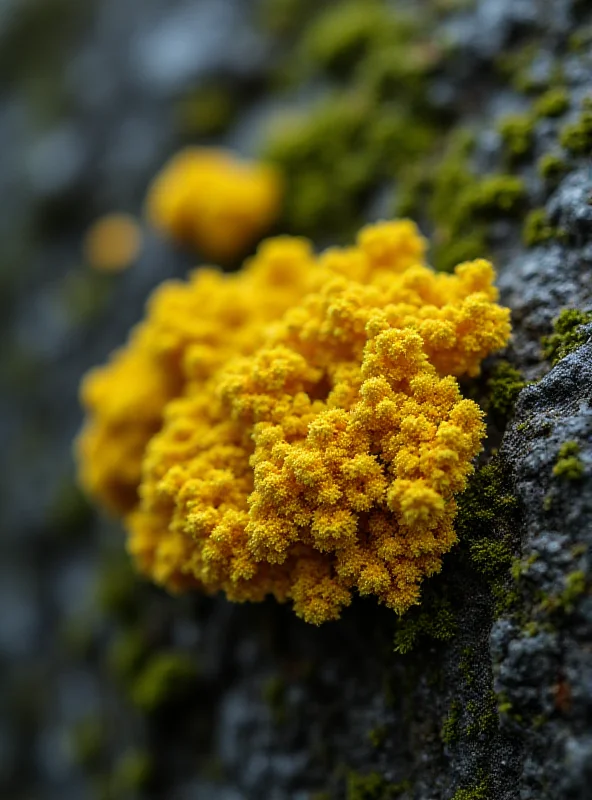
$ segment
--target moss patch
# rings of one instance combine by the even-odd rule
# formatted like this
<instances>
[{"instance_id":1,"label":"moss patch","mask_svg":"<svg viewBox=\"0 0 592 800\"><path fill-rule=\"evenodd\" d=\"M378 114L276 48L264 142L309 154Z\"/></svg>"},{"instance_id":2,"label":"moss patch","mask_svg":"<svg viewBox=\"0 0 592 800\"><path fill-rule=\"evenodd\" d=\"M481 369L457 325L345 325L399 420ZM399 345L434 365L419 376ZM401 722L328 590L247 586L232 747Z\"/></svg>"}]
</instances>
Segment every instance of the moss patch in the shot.
<instances>
[{"instance_id":1,"label":"moss patch","mask_svg":"<svg viewBox=\"0 0 592 800\"><path fill-rule=\"evenodd\" d=\"M592 108L586 106L582 111L578 120L572 123L568 123L561 129L560 136L560 142L562 146L572 154L576 156L582 156L589 155L592 151Z\"/></svg>"},{"instance_id":2,"label":"moss patch","mask_svg":"<svg viewBox=\"0 0 592 800\"><path fill-rule=\"evenodd\" d=\"M197 667L193 659L181 652L167 652L154 655L139 675L132 689L132 700L137 707L145 713L152 713L181 699L185 696L194 688L198 675Z\"/></svg>"},{"instance_id":3,"label":"moss patch","mask_svg":"<svg viewBox=\"0 0 592 800\"><path fill-rule=\"evenodd\" d=\"M568 165L564 157L556 153L546 153L537 161L537 169L541 177L549 184L556 184L568 170Z\"/></svg>"},{"instance_id":4,"label":"moss patch","mask_svg":"<svg viewBox=\"0 0 592 800\"><path fill-rule=\"evenodd\" d=\"M385 780L379 773L375 772L364 775L354 772L350 772L347 779L346 796L347 800L390 800L397 797L410 788L410 784L406 781L398 784L392 784Z\"/></svg>"},{"instance_id":5,"label":"moss patch","mask_svg":"<svg viewBox=\"0 0 592 800\"><path fill-rule=\"evenodd\" d=\"M584 474L584 465L579 457L580 449L579 444L574 441L569 441L562 444L560 448L557 461L553 469L553 474L557 477L572 481L581 479Z\"/></svg>"},{"instance_id":6,"label":"moss patch","mask_svg":"<svg viewBox=\"0 0 592 800\"><path fill-rule=\"evenodd\" d=\"M288 48L284 68L298 75L297 84L302 85L311 74L325 73L336 91L303 112L281 116L271 126L262 156L282 167L287 183L287 199L282 228L315 237L331 235L344 240L360 222L359 215L371 192L387 180L399 177L410 163L421 161L433 148L441 125L428 97L428 77L442 58L442 49L427 36L423 17L421 22L411 13L398 11L377 0L347 0L324 8L312 18L294 49Z\"/></svg>"},{"instance_id":7,"label":"moss patch","mask_svg":"<svg viewBox=\"0 0 592 800\"><path fill-rule=\"evenodd\" d=\"M592 312L583 312L577 309L564 309L554 321L553 328L553 334L543 337L542 342L543 357L551 362L553 366L565 357L586 343L589 337L585 332L581 330L582 326L592 322Z\"/></svg>"},{"instance_id":8,"label":"moss patch","mask_svg":"<svg viewBox=\"0 0 592 800\"><path fill-rule=\"evenodd\" d=\"M495 366L487 382L488 396L488 408L498 421L505 422L512 415L516 401L523 388L527 385L521 373L506 360L501 360Z\"/></svg>"},{"instance_id":9,"label":"moss patch","mask_svg":"<svg viewBox=\"0 0 592 800\"><path fill-rule=\"evenodd\" d=\"M361 60L382 47L403 45L406 39L415 33L413 23L399 15L395 15L384 5L376 0L349 0L322 11L307 31L302 46L305 57L316 70L320 69L328 72L341 79L349 74Z\"/></svg>"},{"instance_id":10,"label":"moss patch","mask_svg":"<svg viewBox=\"0 0 592 800\"><path fill-rule=\"evenodd\" d=\"M488 781L482 781L470 788L462 788L456 791L451 800L489 800L490 797Z\"/></svg>"},{"instance_id":11,"label":"moss patch","mask_svg":"<svg viewBox=\"0 0 592 800\"><path fill-rule=\"evenodd\" d=\"M447 745L450 745L457 741L460 737L460 721L462 710L462 706L458 700L453 700L450 706L448 714L443 723L441 728L440 735L442 742Z\"/></svg>"},{"instance_id":12,"label":"moss patch","mask_svg":"<svg viewBox=\"0 0 592 800\"><path fill-rule=\"evenodd\" d=\"M551 224L547 216L544 208L538 208L530 211L526 217L524 224L522 233L523 243L528 247L532 247L556 239L560 239L564 238L564 232Z\"/></svg>"},{"instance_id":13,"label":"moss patch","mask_svg":"<svg viewBox=\"0 0 592 800\"><path fill-rule=\"evenodd\" d=\"M546 117L551 118L558 117L565 113L569 106L569 96L566 90L558 87L549 90L542 95L535 103L535 114L539 117Z\"/></svg>"},{"instance_id":14,"label":"moss patch","mask_svg":"<svg viewBox=\"0 0 592 800\"><path fill-rule=\"evenodd\" d=\"M534 121L530 115L522 114L515 114L504 118L499 122L498 129L503 141L506 154L513 160L517 160L523 158L531 152L534 142Z\"/></svg>"},{"instance_id":15,"label":"moss patch","mask_svg":"<svg viewBox=\"0 0 592 800\"><path fill-rule=\"evenodd\" d=\"M417 644L419 638L425 636L440 641L450 640L455 634L457 630L456 620L452 608L446 599L439 598L431 602L423 603L421 609L412 609L397 622L397 630L395 635L394 646L395 651L402 654L410 653Z\"/></svg>"},{"instance_id":16,"label":"moss patch","mask_svg":"<svg viewBox=\"0 0 592 800\"><path fill-rule=\"evenodd\" d=\"M461 539L473 541L490 533L493 523L497 520L502 520L513 514L517 505L516 498L507 491L501 465L495 460L477 470L469 482L467 489L459 496L458 501L459 510L456 520L456 527Z\"/></svg>"}]
</instances>

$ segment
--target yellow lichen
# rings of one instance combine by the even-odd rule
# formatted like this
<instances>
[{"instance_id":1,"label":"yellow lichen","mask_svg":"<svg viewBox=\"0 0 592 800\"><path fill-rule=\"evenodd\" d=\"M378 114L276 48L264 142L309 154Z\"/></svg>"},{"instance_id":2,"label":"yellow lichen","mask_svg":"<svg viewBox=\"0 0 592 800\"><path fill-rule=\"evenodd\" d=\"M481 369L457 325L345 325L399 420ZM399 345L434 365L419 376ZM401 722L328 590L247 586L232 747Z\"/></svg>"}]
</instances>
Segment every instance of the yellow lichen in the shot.
<instances>
[{"instance_id":1,"label":"yellow lichen","mask_svg":"<svg viewBox=\"0 0 592 800\"><path fill-rule=\"evenodd\" d=\"M485 431L480 408L461 396L455 376L478 374L482 358L505 345L509 335L509 312L497 305L492 265L482 260L460 264L453 274L434 273L424 262L425 244L412 222L398 221L369 226L360 232L356 247L328 250L316 258L304 240L281 238L265 242L240 273L225 276L212 270L198 270L187 284L167 284L155 293L144 321L112 363L88 376L82 392L90 417L79 443L82 479L89 490L125 515L129 549L141 571L173 590L195 587L210 594L222 590L233 601L259 601L271 593L281 602L291 600L299 617L316 624L336 618L355 592L373 595L400 614L418 601L422 579L440 570L442 556L454 545L455 494L463 490Z\"/></svg>"},{"instance_id":2,"label":"yellow lichen","mask_svg":"<svg viewBox=\"0 0 592 800\"><path fill-rule=\"evenodd\" d=\"M279 214L282 194L282 183L280 175L272 166L238 160L232 153L220 149L191 147L179 152L155 179L148 194L147 211L149 219L155 227L170 236L195 246L205 257L218 261L228 261L241 254L269 228Z\"/></svg>"},{"instance_id":3,"label":"yellow lichen","mask_svg":"<svg viewBox=\"0 0 592 800\"><path fill-rule=\"evenodd\" d=\"M104 216L95 221L86 233L83 246L85 258L91 267L100 271L111 272L119 272L130 266L136 258L140 250L141 244L141 233L138 223L131 215L120 213L112 213Z\"/></svg>"}]
</instances>

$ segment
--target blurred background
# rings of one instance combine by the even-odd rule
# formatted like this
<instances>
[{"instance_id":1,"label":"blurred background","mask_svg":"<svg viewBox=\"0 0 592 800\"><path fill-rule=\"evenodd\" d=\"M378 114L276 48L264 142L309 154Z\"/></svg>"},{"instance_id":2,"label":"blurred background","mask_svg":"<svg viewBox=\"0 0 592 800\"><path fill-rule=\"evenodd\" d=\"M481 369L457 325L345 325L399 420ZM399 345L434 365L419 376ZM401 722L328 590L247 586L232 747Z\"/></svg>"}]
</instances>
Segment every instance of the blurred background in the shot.
<instances>
[{"instance_id":1,"label":"blurred background","mask_svg":"<svg viewBox=\"0 0 592 800\"><path fill-rule=\"evenodd\" d=\"M197 253L181 252L157 239L143 223L142 210L147 185L164 161L185 143L218 137L263 94L274 45L263 27L256 27L256 5L245 0L2 0L0 7L0 194L4 199L0 223L1 384L0 405L0 795L10 800L43 798L132 797L145 790L172 797L163 787L149 788L156 769L143 714L159 704L158 692L194 679L198 627L193 623L169 619L169 599L149 587L137 586L123 549L125 541L118 525L97 517L76 485L71 445L82 419L77 397L80 378L89 367L102 362L140 317L148 292L165 278L182 275L199 260ZM129 270L117 272L94 262L84 237L94 221L111 212L130 214ZM129 701L126 679L145 659L149 648L163 657L146 676L145 697ZM180 757L179 782L189 782L205 753L195 746ZM247 118L226 137L229 143L252 149L254 124Z\"/></svg>"}]
</instances>

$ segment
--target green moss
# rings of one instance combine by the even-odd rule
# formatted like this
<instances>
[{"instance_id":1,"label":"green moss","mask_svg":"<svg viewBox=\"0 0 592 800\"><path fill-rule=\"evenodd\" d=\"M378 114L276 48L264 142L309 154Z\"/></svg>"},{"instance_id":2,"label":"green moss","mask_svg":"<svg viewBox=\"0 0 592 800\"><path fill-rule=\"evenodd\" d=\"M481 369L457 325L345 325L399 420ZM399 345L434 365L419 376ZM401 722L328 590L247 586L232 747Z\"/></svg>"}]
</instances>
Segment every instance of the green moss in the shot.
<instances>
[{"instance_id":1,"label":"green moss","mask_svg":"<svg viewBox=\"0 0 592 800\"><path fill-rule=\"evenodd\" d=\"M544 208L538 208L530 211L525 219L522 232L522 236L525 246L532 247L554 239L561 239L564 235L562 230L550 224Z\"/></svg>"},{"instance_id":2,"label":"green moss","mask_svg":"<svg viewBox=\"0 0 592 800\"><path fill-rule=\"evenodd\" d=\"M326 98L303 114L280 116L270 128L262 156L281 167L287 182L284 227L302 234L326 236L328 230L345 239L360 225L360 211L371 190L387 177L398 175L432 147L434 140L434 126L430 121L398 103L377 101L366 87L355 81L351 89Z\"/></svg>"},{"instance_id":3,"label":"green moss","mask_svg":"<svg viewBox=\"0 0 592 800\"><path fill-rule=\"evenodd\" d=\"M512 578L517 582L522 576L527 574L529 569L538 559L538 553L533 553L526 559L515 559L512 564L511 573Z\"/></svg>"},{"instance_id":4,"label":"green moss","mask_svg":"<svg viewBox=\"0 0 592 800\"><path fill-rule=\"evenodd\" d=\"M153 759L147 751L141 750L129 750L121 756L114 768L112 779L112 786L113 794L117 797L142 790L148 787L153 775Z\"/></svg>"},{"instance_id":5,"label":"green moss","mask_svg":"<svg viewBox=\"0 0 592 800\"><path fill-rule=\"evenodd\" d=\"M592 323L592 312L583 312L577 309L564 309L554 321L553 328L553 334L543 337L542 342L543 357L550 361L552 365L557 364L560 360L586 343L588 335L581 330L581 326Z\"/></svg>"},{"instance_id":6,"label":"green moss","mask_svg":"<svg viewBox=\"0 0 592 800\"><path fill-rule=\"evenodd\" d=\"M458 199L472 189L476 180L470 169L467 161L471 146L471 140L464 136L458 136L452 140L443 156L441 163L434 170L432 179L426 182L426 188L430 190L431 196L429 210L431 216L439 225L448 225L458 228L459 224L457 207Z\"/></svg>"},{"instance_id":7,"label":"green moss","mask_svg":"<svg viewBox=\"0 0 592 800\"><path fill-rule=\"evenodd\" d=\"M473 563L479 572L487 576L493 576L497 574L501 571L506 571L510 566L512 562L512 550L510 544L506 541L499 541L483 538L471 543L470 546L470 556Z\"/></svg>"},{"instance_id":8,"label":"green moss","mask_svg":"<svg viewBox=\"0 0 592 800\"><path fill-rule=\"evenodd\" d=\"M581 479L584 474L584 465L579 456L580 448L578 443L574 441L570 441L562 444L560 448L557 461L553 469L553 474L557 477L573 481Z\"/></svg>"},{"instance_id":9,"label":"green moss","mask_svg":"<svg viewBox=\"0 0 592 800\"><path fill-rule=\"evenodd\" d=\"M389 43L394 47L413 31L410 24L405 25L380 2L373 0L350 0L338 4L323 11L314 21L308 29L304 38L303 47L304 53L310 63L341 78L346 77L360 60L383 43Z\"/></svg>"},{"instance_id":10,"label":"green moss","mask_svg":"<svg viewBox=\"0 0 592 800\"><path fill-rule=\"evenodd\" d=\"M471 234L464 235L460 238L451 240L449 236L435 242L433 246L433 261L436 268L441 271L450 272L459 264L468 261L484 257L487 253L486 237L483 231L476 230Z\"/></svg>"},{"instance_id":11,"label":"green moss","mask_svg":"<svg viewBox=\"0 0 592 800\"><path fill-rule=\"evenodd\" d=\"M461 540L461 551L466 557L471 568L484 577L488 582L494 604L494 614L498 616L512 609L518 598L517 593L512 587L509 571L512 559L512 541L513 519L516 511L517 503L516 498L507 491L502 470L498 462L494 460L479 469L470 479L467 489L458 498L459 511L456 519L455 526Z\"/></svg>"},{"instance_id":12,"label":"green moss","mask_svg":"<svg viewBox=\"0 0 592 800\"><path fill-rule=\"evenodd\" d=\"M587 581L586 574L580 570L568 574L566 578L566 586L561 598L564 609L569 612L573 611L576 603L587 591Z\"/></svg>"},{"instance_id":13,"label":"green moss","mask_svg":"<svg viewBox=\"0 0 592 800\"><path fill-rule=\"evenodd\" d=\"M440 733L440 737L443 743L450 746L463 739L472 739L479 735L491 734L493 730L497 728L499 721L497 703L497 699L493 691L489 691L477 700L473 699L467 702L464 710L468 721L464 727L460 724L463 716L463 708L459 700L453 700L450 706L448 714L443 723Z\"/></svg>"},{"instance_id":14,"label":"green moss","mask_svg":"<svg viewBox=\"0 0 592 800\"><path fill-rule=\"evenodd\" d=\"M372 151L386 173L396 175L409 163L415 161L432 148L435 140L435 132L433 126L404 113L398 108L385 104L369 121L366 134L367 146Z\"/></svg>"},{"instance_id":15,"label":"green moss","mask_svg":"<svg viewBox=\"0 0 592 800\"><path fill-rule=\"evenodd\" d=\"M195 662L189 655L178 652L163 652L153 656L141 672L132 688L132 700L137 707L145 713L152 713L185 697L195 686L198 675L198 671Z\"/></svg>"},{"instance_id":16,"label":"green moss","mask_svg":"<svg viewBox=\"0 0 592 800\"><path fill-rule=\"evenodd\" d=\"M585 572L581 570L570 572L566 577L564 590L559 594L549 594L541 597L540 608L547 613L555 614L559 613L568 615L573 613L579 600L588 593L589 589L588 580Z\"/></svg>"},{"instance_id":17,"label":"green moss","mask_svg":"<svg viewBox=\"0 0 592 800\"><path fill-rule=\"evenodd\" d=\"M435 235L436 244L440 249L436 266L440 269L449 269L461 254L472 257L483 256L486 250L486 222L500 217L515 215L523 205L526 197L524 184L521 179L511 175L491 175L476 179L457 165L447 165L437 177L432 210L434 219L441 224Z\"/></svg>"},{"instance_id":18,"label":"green moss","mask_svg":"<svg viewBox=\"0 0 592 800\"><path fill-rule=\"evenodd\" d=\"M491 690L478 700L472 700L467 703L466 710L471 719L464 730L466 737L471 738L492 733L498 727L499 721L497 702L497 698L494 692Z\"/></svg>"},{"instance_id":19,"label":"green moss","mask_svg":"<svg viewBox=\"0 0 592 800\"><path fill-rule=\"evenodd\" d=\"M427 209L428 223L434 226L432 260L437 269L448 271L463 261L487 255L488 226L491 221L504 216L515 216L525 207L526 191L522 178L509 174L492 174L478 177L473 174L469 164L469 157L473 144L473 134L465 129L457 129L450 137L447 145L438 160L434 163L424 159L423 166L404 169L396 210L400 214L421 218Z\"/></svg>"},{"instance_id":20,"label":"green moss","mask_svg":"<svg viewBox=\"0 0 592 800\"><path fill-rule=\"evenodd\" d=\"M451 800L490 800L489 784L488 780L484 780L470 788L462 788L457 790Z\"/></svg>"},{"instance_id":21,"label":"green moss","mask_svg":"<svg viewBox=\"0 0 592 800\"><path fill-rule=\"evenodd\" d=\"M425 636L440 641L448 641L456 634L457 628L455 617L449 602L443 598L438 598L430 603L424 603L420 609L412 609L401 618L397 620L397 629L394 641L394 651L405 655L413 650L421 637Z\"/></svg>"},{"instance_id":22,"label":"green moss","mask_svg":"<svg viewBox=\"0 0 592 800\"><path fill-rule=\"evenodd\" d=\"M367 99L358 94L345 94L327 100L306 114L279 119L272 129L263 155L267 159L279 165L286 176L285 221L289 229L310 234L340 228L345 236L357 223L359 203L376 178L377 163L375 154L365 147L365 137L368 130L368 119L371 114Z\"/></svg>"},{"instance_id":23,"label":"green moss","mask_svg":"<svg viewBox=\"0 0 592 800\"><path fill-rule=\"evenodd\" d=\"M554 153L548 153L541 156L537 163L537 169L542 178L550 184L556 184L568 170L568 166L565 160L561 155Z\"/></svg>"},{"instance_id":24,"label":"green moss","mask_svg":"<svg viewBox=\"0 0 592 800\"><path fill-rule=\"evenodd\" d=\"M568 47L571 52L579 53L585 51L592 43L592 26L582 26L571 34L568 41Z\"/></svg>"},{"instance_id":25,"label":"green moss","mask_svg":"<svg viewBox=\"0 0 592 800\"><path fill-rule=\"evenodd\" d=\"M383 47L374 49L360 66L358 73L360 84L377 103L397 101L404 108L406 113L429 113L429 102L427 96L427 79L431 72L435 70L442 56L442 51L432 43L411 38L407 43L389 43Z\"/></svg>"},{"instance_id":26,"label":"green moss","mask_svg":"<svg viewBox=\"0 0 592 800\"><path fill-rule=\"evenodd\" d=\"M502 138L507 155L512 159L519 159L529 154L532 149L534 141L534 121L530 115L520 114L514 114L503 118L499 123L497 128Z\"/></svg>"},{"instance_id":27,"label":"green moss","mask_svg":"<svg viewBox=\"0 0 592 800\"><path fill-rule=\"evenodd\" d=\"M513 705L507 696L505 692L501 692L496 695L496 698L498 713L514 718L514 716L512 713Z\"/></svg>"},{"instance_id":28,"label":"green moss","mask_svg":"<svg viewBox=\"0 0 592 800\"><path fill-rule=\"evenodd\" d=\"M589 155L592 151L592 109L585 107L582 111L578 120L572 123L567 124L560 130L560 142L562 146L572 154L576 156L582 156Z\"/></svg>"},{"instance_id":29,"label":"green moss","mask_svg":"<svg viewBox=\"0 0 592 800\"><path fill-rule=\"evenodd\" d=\"M458 512L455 525L461 540L474 541L480 537L490 536L493 522L505 520L514 513L517 505L516 498L507 491L501 466L498 462L494 460L477 470L470 480L466 489L458 498Z\"/></svg>"},{"instance_id":30,"label":"green moss","mask_svg":"<svg viewBox=\"0 0 592 800\"><path fill-rule=\"evenodd\" d=\"M523 388L527 385L521 373L506 360L497 362L487 382L489 409L498 420L505 421L512 415L517 398Z\"/></svg>"},{"instance_id":31,"label":"green moss","mask_svg":"<svg viewBox=\"0 0 592 800\"><path fill-rule=\"evenodd\" d=\"M499 174L486 176L469 189L461 199L461 207L464 213L487 218L514 214L522 208L526 197L526 192L524 181L517 176L506 174Z\"/></svg>"},{"instance_id":32,"label":"green moss","mask_svg":"<svg viewBox=\"0 0 592 800\"><path fill-rule=\"evenodd\" d=\"M459 669L466 683L470 687L475 683L475 677L473 669L474 653L473 649L470 647L465 647L462 652L459 662Z\"/></svg>"},{"instance_id":33,"label":"green moss","mask_svg":"<svg viewBox=\"0 0 592 800\"><path fill-rule=\"evenodd\" d=\"M350 772L347 779L346 796L347 800L392 800L410 789L410 785L407 781L397 784L393 784L386 781L379 773L375 772L364 775L354 772Z\"/></svg>"},{"instance_id":34,"label":"green moss","mask_svg":"<svg viewBox=\"0 0 592 800\"><path fill-rule=\"evenodd\" d=\"M532 66L538 54L538 48L535 42L530 41L512 50L504 50L496 60L497 69L504 79L510 83L517 92L524 93L536 92L548 88L548 79L540 78L536 72L532 70Z\"/></svg>"},{"instance_id":35,"label":"green moss","mask_svg":"<svg viewBox=\"0 0 592 800\"><path fill-rule=\"evenodd\" d=\"M567 91L563 88L558 87L549 90L542 95L536 102L534 107L535 113L538 117L549 117L551 118L560 116L566 112L569 106L569 96Z\"/></svg>"},{"instance_id":36,"label":"green moss","mask_svg":"<svg viewBox=\"0 0 592 800\"><path fill-rule=\"evenodd\" d=\"M448 714L442 725L440 733L440 738L445 745L450 745L458 741L460 737L460 720L462 712L462 707L460 701L454 699L450 706Z\"/></svg>"},{"instance_id":37,"label":"green moss","mask_svg":"<svg viewBox=\"0 0 592 800\"><path fill-rule=\"evenodd\" d=\"M432 109L428 94L428 76L441 58L441 49L425 36L423 24L418 24L412 14L397 12L390 6L378 0L347 0L322 8L312 19L294 53L288 55L282 68L299 74L299 85L312 72L323 70L340 82L347 81L347 87L315 104L299 115L286 115L271 126L261 156L279 165L287 179L286 202L281 224L284 229L316 238L331 235L334 241L346 241L361 224L363 208L373 191L387 180L401 177L411 163L420 163L434 148L442 122Z\"/></svg>"},{"instance_id":38,"label":"green moss","mask_svg":"<svg viewBox=\"0 0 592 800\"><path fill-rule=\"evenodd\" d=\"M383 744L386 738L388 731L387 727L384 725L379 725L372 729L368 733L368 738L371 744L376 748L380 748Z\"/></svg>"}]
</instances>

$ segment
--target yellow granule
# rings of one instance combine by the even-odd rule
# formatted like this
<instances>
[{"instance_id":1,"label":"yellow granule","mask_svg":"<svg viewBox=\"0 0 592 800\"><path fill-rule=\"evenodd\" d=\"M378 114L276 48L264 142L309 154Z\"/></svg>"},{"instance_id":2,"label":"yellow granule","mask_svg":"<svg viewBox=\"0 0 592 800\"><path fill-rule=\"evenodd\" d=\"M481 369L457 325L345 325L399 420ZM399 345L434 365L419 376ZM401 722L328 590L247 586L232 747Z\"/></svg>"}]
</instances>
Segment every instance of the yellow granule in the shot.
<instances>
[{"instance_id":1,"label":"yellow granule","mask_svg":"<svg viewBox=\"0 0 592 800\"><path fill-rule=\"evenodd\" d=\"M205 258L225 262L243 254L273 224L280 212L282 193L282 180L279 172L270 165L240 161L231 153L220 149L194 147L186 149L175 156L155 179L149 191L147 203L148 218L156 228L174 238L195 246Z\"/></svg>"}]
</instances>

